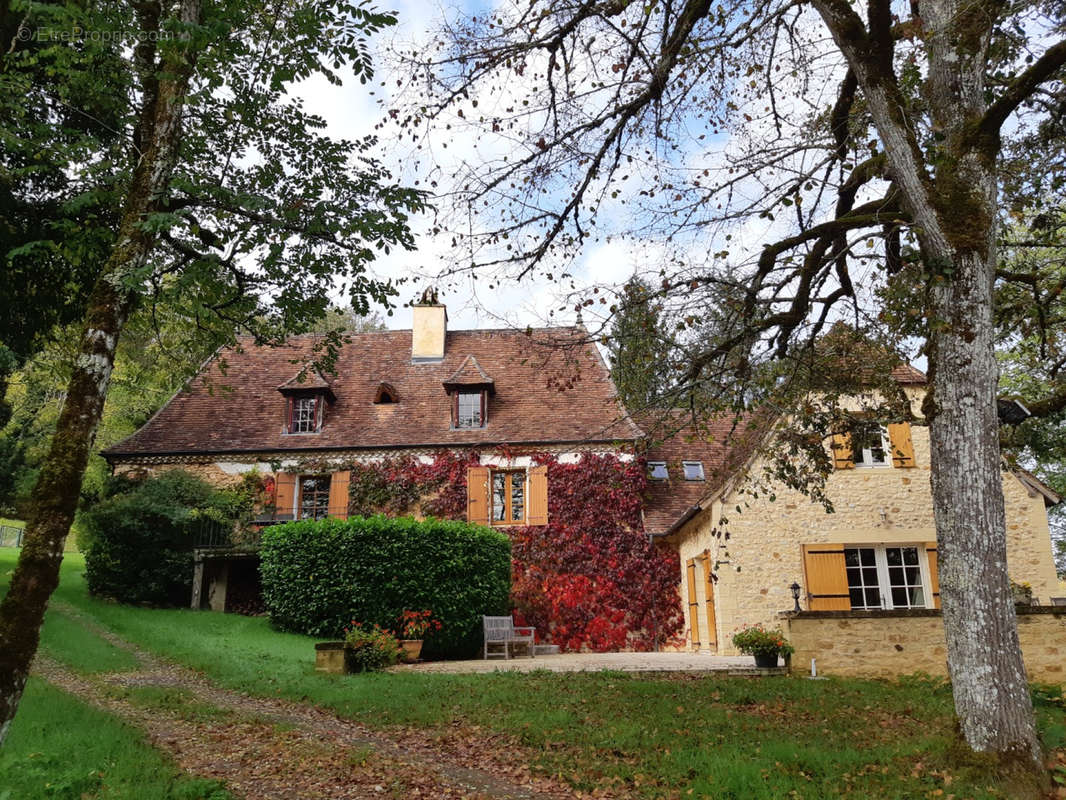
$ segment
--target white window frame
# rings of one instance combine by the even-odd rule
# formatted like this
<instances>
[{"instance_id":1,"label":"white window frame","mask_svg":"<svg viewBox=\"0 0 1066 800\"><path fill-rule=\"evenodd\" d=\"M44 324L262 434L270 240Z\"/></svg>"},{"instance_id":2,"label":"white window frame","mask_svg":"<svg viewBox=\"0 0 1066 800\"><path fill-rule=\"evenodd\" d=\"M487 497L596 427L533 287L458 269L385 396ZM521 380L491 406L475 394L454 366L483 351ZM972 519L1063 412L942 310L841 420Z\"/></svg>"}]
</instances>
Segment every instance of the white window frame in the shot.
<instances>
[{"instance_id":1,"label":"white window frame","mask_svg":"<svg viewBox=\"0 0 1066 800\"><path fill-rule=\"evenodd\" d=\"M924 602L924 606L899 606L900 609L922 608L929 609L936 608L931 585L928 552L924 543L902 542L898 543L856 543L844 545L845 551L852 549L873 549L878 578L878 588L881 600L880 610L893 610L897 609L892 600L887 551L896 548L912 548L918 551L918 565L920 572ZM868 605L852 610L872 610ZM848 585L850 602L851 585L849 580Z\"/></svg>"},{"instance_id":2,"label":"white window frame","mask_svg":"<svg viewBox=\"0 0 1066 800\"><path fill-rule=\"evenodd\" d=\"M321 428L322 416L322 399L320 395L296 395L291 398L290 419L287 433L291 435L302 435L318 433ZM299 410L300 405L307 402L313 403L310 416L301 416ZM312 428L302 431L301 427L306 424L310 424Z\"/></svg>"},{"instance_id":3,"label":"white window frame","mask_svg":"<svg viewBox=\"0 0 1066 800\"><path fill-rule=\"evenodd\" d=\"M859 442L856 432L852 432L852 440L853 446L852 463L857 468L880 468L893 466L891 444L885 427L880 425L878 427L881 437L884 460L879 462L874 462L871 448L861 448L857 446ZM862 462L854 457L860 452L862 456Z\"/></svg>"},{"instance_id":4,"label":"white window frame","mask_svg":"<svg viewBox=\"0 0 1066 800\"><path fill-rule=\"evenodd\" d=\"M669 479L669 474L667 462L663 461L647 461L648 475L648 479L656 481L664 481ZM655 474L657 468L661 467L663 475L659 476Z\"/></svg>"},{"instance_id":5,"label":"white window frame","mask_svg":"<svg viewBox=\"0 0 1066 800\"><path fill-rule=\"evenodd\" d=\"M702 461L683 461L682 463L684 480L689 481L705 481L705 475ZM688 468L693 467L698 470L698 474L694 477L689 477Z\"/></svg>"}]
</instances>

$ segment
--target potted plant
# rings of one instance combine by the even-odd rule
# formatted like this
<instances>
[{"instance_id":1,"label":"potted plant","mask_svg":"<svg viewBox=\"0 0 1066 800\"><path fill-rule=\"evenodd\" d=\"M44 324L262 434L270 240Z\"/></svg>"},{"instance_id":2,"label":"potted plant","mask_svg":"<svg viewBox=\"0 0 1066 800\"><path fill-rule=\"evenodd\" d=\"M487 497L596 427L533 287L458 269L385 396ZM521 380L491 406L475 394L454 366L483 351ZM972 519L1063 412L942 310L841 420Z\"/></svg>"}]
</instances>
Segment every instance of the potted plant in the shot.
<instances>
[{"instance_id":1,"label":"potted plant","mask_svg":"<svg viewBox=\"0 0 1066 800\"><path fill-rule=\"evenodd\" d=\"M741 628L732 638L733 644L740 652L754 656L756 666L762 668L771 668L777 666L779 656L788 656L794 652L794 648L785 638L781 630L777 629L768 631L760 624Z\"/></svg>"},{"instance_id":2,"label":"potted plant","mask_svg":"<svg viewBox=\"0 0 1066 800\"><path fill-rule=\"evenodd\" d=\"M350 673L380 670L396 664L402 650L393 634L377 625L367 626L353 621L352 625L345 630L344 657L346 671Z\"/></svg>"},{"instance_id":3,"label":"potted plant","mask_svg":"<svg viewBox=\"0 0 1066 800\"><path fill-rule=\"evenodd\" d=\"M420 656L425 634L430 631L439 631L442 627L439 620L434 619L430 609L425 609L421 611L406 610L402 613L401 622L401 644L403 651L403 660L408 663L416 662Z\"/></svg>"}]
</instances>

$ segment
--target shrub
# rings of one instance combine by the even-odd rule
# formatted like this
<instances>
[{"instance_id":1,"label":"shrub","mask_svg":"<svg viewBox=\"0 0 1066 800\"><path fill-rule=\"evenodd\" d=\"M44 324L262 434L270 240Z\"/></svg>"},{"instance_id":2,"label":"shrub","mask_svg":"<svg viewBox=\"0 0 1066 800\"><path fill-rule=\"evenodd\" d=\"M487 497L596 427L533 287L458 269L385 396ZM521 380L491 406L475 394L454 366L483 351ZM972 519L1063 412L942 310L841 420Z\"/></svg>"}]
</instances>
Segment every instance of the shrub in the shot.
<instances>
[{"instance_id":1,"label":"shrub","mask_svg":"<svg viewBox=\"0 0 1066 800\"><path fill-rule=\"evenodd\" d=\"M345 633L345 659L349 672L377 671L396 664L399 659L401 647L395 636L377 625L368 628L353 621L352 625Z\"/></svg>"},{"instance_id":2,"label":"shrub","mask_svg":"<svg viewBox=\"0 0 1066 800\"><path fill-rule=\"evenodd\" d=\"M441 623L441 630L428 633L423 650L429 657L473 655L481 644L481 615L507 613L510 584L510 542L502 532L463 522L377 516L345 520L297 521L265 529L262 536L261 567L264 600L273 624L281 629L321 636L336 636L353 619L388 628L394 628L406 608L430 608Z\"/></svg>"},{"instance_id":3,"label":"shrub","mask_svg":"<svg viewBox=\"0 0 1066 800\"><path fill-rule=\"evenodd\" d=\"M794 653L794 648L785 638L783 632L779 629L768 631L760 625L754 625L740 630L732 638L734 646L742 653L753 655L781 655L786 656Z\"/></svg>"},{"instance_id":4,"label":"shrub","mask_svg":"<svg viewBox=\"0 0 1066 800\"><path fill-rule=\"evenodd\" d=\"M191 591L194 537L205 516L221 525L231 525L244 506L234 492L221 491L184 471L174 470L138 482L123 478L112 480L107 488L108 496L82 515L86 564L86 577L90 593L111 597L122 602L161 605L186 605Z\"/></svg>"}]
</instances>

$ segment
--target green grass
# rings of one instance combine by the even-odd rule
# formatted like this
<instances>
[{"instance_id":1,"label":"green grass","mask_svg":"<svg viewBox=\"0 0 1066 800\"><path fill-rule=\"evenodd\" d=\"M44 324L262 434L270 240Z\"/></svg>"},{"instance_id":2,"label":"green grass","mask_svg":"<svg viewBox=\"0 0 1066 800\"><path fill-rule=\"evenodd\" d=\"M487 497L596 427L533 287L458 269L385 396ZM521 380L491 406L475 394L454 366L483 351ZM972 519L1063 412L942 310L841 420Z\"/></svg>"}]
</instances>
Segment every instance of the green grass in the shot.
<instances>
[{"instance_id":1,"label":"green grass","mask_svg":"<svg viewBox=\"0 0 1066 800\"><path fill-rule=\"evenodd\" d=\"M139 733L108 714L92 708L73 697L32 677L7 740L0 752L0 800L213 800L232 800L232 796L215 781L188 778L163 756L146 743Z\"/></svg>"},{"instance_id":2,"label":"green grass","mask_svg":"<svg viewBox=\"0 0 1066 800\"><path fill-rule=\"evenodd\" d=\"M541 771L564 776L580 789L620 787L648 797L774 798L785 797L825 798L844 797L899 798L926 797L942 789L945 796L984 798L1013 796L1008 785L998 785L980 767L965 768L952 760L953 726L951 691L942 682L917 678L895 682L833 679L813 682L802 678L751 679L685 676L651 677L612 673L559 675L550 673L469 675L376 674L353 676L324 675L313 672L313 638L273 632L264 619L182 610L153 610L102 602L87 596L81 576L83 560L68 554L57 596L125 638L201 671L221 685L259 695L309 701L371 726L410 725L447 735L505 734L528 748ZM1066 745L1066 704L1059 690L1049 688L1036 692L1038 723L1049 748ZM141 702L175 703L183 699L164 696L141 698ZM45 645L54 647L55 629L45 631Z\"/></svg>"}]
</instances>

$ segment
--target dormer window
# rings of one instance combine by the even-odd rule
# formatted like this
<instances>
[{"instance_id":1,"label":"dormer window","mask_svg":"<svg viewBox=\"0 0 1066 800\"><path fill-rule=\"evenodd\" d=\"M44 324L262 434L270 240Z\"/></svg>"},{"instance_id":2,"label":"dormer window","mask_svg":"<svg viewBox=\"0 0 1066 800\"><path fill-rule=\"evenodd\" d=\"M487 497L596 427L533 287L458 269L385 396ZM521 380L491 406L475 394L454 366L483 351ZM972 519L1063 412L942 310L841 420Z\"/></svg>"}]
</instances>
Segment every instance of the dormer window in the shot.
<instances>
[{"instance_id":1,"label":"dormer window","mask_svg":"<svg viewBox=\"0 0 1066 800\"><path fill-rule=\"evenodd\" d=\"M456 392L455 409L455 428L483 428L485 417L485 391L476 391L462 390Z\"/></svg>"},{"instance_id":2,"label":"dormer window","mask_svg":"<svg viewBox=\"0 0 1066 800\"><path fill-rule=\"evenodd\" d=\"M327 402L331 404L337 400L330 383L315 367L313 363L309 363L288 381L277 387L286 401L285 432L289 434L315 434L321 429L325 415Z\"/></svg>"},{"instance_id":3,"label":"dormer window","mask_svg":"<svg viewBox=\"0 0 1066 800\"><path fill-rule=\"evenodd\" d=\"M322 396L316 393L315 395L295 396L290 399L289 434L317 433L321 425L322 411Z\"/></svg>"},{"instance_id":4,"label":"dormer window","mask_svg":"<svg viewBox=\"0 0 1066 800\"><path fill-rule=\"evenodd\" d=\"M488 399L495 391L493 379L484 372L473 355L468 355L454 373L442 383L452 400L451 426L456 429L472 429L485 427L488 415Z\"/></svg>"}]
</instances>

